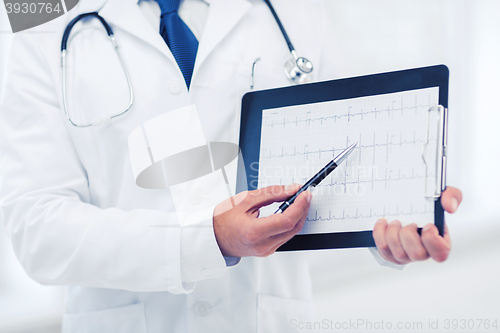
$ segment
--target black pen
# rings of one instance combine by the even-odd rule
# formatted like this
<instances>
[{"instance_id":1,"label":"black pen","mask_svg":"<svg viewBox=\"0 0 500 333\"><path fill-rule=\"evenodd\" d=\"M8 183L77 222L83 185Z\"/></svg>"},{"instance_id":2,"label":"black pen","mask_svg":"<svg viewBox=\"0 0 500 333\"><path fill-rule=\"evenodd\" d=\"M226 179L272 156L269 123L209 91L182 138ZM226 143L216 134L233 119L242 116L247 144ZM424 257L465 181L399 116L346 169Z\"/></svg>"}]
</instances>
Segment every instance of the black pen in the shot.
<instances>
[{"instance_id":1,"label":"black pen","mask_svg":"<svg viewBox=\"0 0 500 333\"><path fill-rule=\"evenodd\" d=\"M301 193L309 189L315 187L322 181L343 161L344 161L353 150L357 143L354 143L333 159L323 168L314 176L308 181L293 195L287 199L283 202L275 213L281 213L285 211L295 200Z\"/></svg>"}]
</instances>

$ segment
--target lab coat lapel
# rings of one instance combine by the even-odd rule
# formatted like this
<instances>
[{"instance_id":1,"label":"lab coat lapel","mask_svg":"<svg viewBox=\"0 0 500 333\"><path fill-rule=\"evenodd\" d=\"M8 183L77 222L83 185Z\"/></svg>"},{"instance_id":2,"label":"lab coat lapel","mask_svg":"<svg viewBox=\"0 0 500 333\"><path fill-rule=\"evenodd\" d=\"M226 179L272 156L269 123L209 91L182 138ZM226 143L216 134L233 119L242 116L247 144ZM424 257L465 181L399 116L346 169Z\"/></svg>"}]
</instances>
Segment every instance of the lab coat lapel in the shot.
<instances>
[{"instance_id":1,"label":"lab coat lapel","mask_svg":"<svg viewBox=\"0 0 500 333\"><path fill-rule=\"evenodd\" d=\"M193 76L195 76L198 68L199 68L212 51L236 25L242 18L249 8L252 6L250 2L246 0L211 0L207 19L202 38L200 42Z\"/></svg>"},{"instance_id":2,"label":"lab coat lapel","mask_svg":"<svg viewBox=\"0 0 500 333\"><path fill-rule=\"evenodd\" d=\"M139 7L136 0L108 0L99 12L113 28L118 27L137 37L138 41L146 43L154 47L172 61L176 63L174 58L168 47L159 32L154 29L144 16ZM119 38L116 39L119 45Z\"/></svg>"}]
</instances>

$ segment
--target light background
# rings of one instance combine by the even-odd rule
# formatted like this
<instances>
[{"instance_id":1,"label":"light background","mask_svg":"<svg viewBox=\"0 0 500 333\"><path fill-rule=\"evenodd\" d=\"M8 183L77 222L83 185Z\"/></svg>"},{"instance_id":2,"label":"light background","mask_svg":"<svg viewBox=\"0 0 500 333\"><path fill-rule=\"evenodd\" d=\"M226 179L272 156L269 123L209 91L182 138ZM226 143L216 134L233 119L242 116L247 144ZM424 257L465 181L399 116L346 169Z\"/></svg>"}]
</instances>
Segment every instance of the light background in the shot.
<instances>
[{"instance_id":1,"label":"light background","mask_svg":"<svg viewBox=\"0 0 500 333\"><path fill-rule=\"evenodd\" d=\"M454 245L448 261L440 265L431 261L411 264L403 272L379 266L365 249L321 251L309 254L312 264L312 273L319 320L345 321L363 319L375 322L422 321L425 332L429 320L438 320L442 328L446 319L497 319L500 326L500 208L499 202L500 174L498 170L500 159L500 114L498 97L500 90L500 1L496 0L378 0L327 0L330 18L329 35L338 49L331 56L332 63L338 66L338 77L343 77L445 63L450 68L449 123L449 153L448 184L459 187L463 191L464 201L456 215L446 217ZM17 263L4 234L0 230L0 332L57 332L63 308L63 289L59 287L44 287L30 280ZM4 7L0 5L0 77L2 81L8 46L12 36Z\"/></svg>"}]
</instances>

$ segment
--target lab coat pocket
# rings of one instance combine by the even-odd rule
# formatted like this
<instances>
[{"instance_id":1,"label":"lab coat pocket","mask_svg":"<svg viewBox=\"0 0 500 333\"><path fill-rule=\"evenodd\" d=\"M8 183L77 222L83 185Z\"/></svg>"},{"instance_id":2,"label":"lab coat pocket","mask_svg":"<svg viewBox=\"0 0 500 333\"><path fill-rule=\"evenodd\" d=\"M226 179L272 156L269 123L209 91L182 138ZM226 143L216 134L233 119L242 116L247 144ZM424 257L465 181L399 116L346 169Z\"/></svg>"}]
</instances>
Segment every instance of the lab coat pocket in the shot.
<instances>
[{"instance_id":1,"label":"lab coat pocket","mask_svg":"<svg viewBox=\"0 0 500 333\"><path fill-rule=\"evenodd\" d=\"M130 333L147 333L144 309L143 303L137 303L122 307L90 312L69 314L65 314L63 318L62 329L62 333L85 333L89 332L96 333L107 333L111 332Z\"/></svg>"},{"instance_id":2,"label":"lab coat pocket","mask_svg":"<svg viewBox=\"0 0 500 333\"><path fill-rule=\"evenodd\" d=\"M284 298L262 294L259 294L257 304L257 332L268 332L279 333L296 332L299 324L312 323L314 320L314 306L313 302ZM308 332L314 332L314 330L308 330Z\"/></svg>"},{"instance_id":3,"label":"lab coat pocket","mask_svg":"<svg viewBox=\"0 0 500 333\"><path fill-rule=\"evenodd\" d=\"M239 76L243 78L242 83L242 90L247 92L254 90L263 90L286 86L290 84L286 78L282 64L280 61L273 62L262 60L257 60L256 58L255 63L252 61L245 61L240 64L238 71Z\"/></svg>"}]
</instances>

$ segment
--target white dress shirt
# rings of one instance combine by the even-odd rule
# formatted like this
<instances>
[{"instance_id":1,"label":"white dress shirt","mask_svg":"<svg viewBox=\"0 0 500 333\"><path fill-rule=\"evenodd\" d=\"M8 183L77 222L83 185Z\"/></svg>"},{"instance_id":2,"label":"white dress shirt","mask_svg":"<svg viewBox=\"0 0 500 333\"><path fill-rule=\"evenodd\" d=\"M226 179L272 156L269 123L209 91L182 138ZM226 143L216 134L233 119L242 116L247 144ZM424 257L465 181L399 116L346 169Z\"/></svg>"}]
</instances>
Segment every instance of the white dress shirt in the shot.
<instances>
[{"instance_id":1,"label":"white dress shirt","mask_svg":"<svg viewBox=\"0 0 500 333\"><path fill-rule=\"evenodd\" d=\"M198 41L201 39L209 9L209 3L202 0L182 0L179 9L178 13L180 17L192 31ZM159 31L161 10L158 4L155 0L140 0L138 4L144 14L153 27Z\"/></svg>"}]
</instances>

